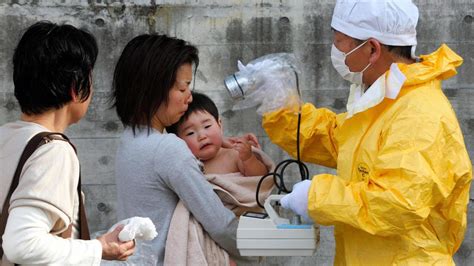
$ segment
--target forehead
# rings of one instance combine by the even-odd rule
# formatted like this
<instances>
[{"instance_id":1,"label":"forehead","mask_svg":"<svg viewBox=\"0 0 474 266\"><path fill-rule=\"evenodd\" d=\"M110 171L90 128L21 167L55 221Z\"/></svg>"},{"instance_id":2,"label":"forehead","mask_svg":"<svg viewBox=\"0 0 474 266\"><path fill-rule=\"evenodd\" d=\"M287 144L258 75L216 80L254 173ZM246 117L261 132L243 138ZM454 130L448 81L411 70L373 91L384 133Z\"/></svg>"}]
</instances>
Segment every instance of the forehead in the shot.
<instances>
[{"instance_id":1,"label":"forehead","mask_svg":"<svg viewBox=\"0 0 474 266\"><path fill-rule=\"evenodd\" d=\"M203 118L201 119L208 118L213 118L213 117L208 111L204 110L196 110L192 112L189 117L194 116L192 117L199 118Z\"/></svg>"},{"instance_id":2,"label":"forehead","mask_svg":"<svg viewBox=\"0 0 474 266\"><path fill-rule=\"evenodd\" d=\"M177 80L188 80L192 78L192 65L189 63L185 63L178 68L176 75Z\"/></svg>"},{"instance_id":3,"label":"forehead","mask_svg":"<svg viewBox=\"0 0 474 266\"><path fill-rule=\"evenodd\" d=\"M194 111L185 119L181 125L181 127L192 124L196 123L200 123L210 120L214 121L215 120L213 116L208 112L205 110L198 110Z\"/></svg>"},{"instance_id":4,"label":"forehead","mask_svg":"<svg viewBox=\"0 0 474 266\"><path fill-rule=\"evenodd\" d=\"M351 41L355 41L355 39L343 33L336 30L333 30L333 37L334 41L341 42Z\"/></svg>"}]
</instances>

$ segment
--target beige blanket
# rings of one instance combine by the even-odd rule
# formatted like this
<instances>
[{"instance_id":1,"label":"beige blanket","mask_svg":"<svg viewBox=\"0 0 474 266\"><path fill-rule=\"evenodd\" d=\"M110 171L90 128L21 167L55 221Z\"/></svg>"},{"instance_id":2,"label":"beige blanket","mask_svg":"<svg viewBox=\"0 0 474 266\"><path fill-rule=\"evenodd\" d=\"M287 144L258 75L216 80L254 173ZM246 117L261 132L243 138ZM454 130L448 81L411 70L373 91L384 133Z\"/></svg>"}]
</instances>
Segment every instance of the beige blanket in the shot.
<instances>
[{"instance_id":1,"label":"beige blanket","mask_svg":"<svg viewBox=\"0 0 474 266\"><path fill-rule=\"evenodd\" d=\"M229 265L229 256L225 250L215 243L198 222L180 201L177 205L173 215L167 237L165 252L164 265ZM239 173L233 173L229 174L212 174L206 175L207 180L212 184L214 189L226 207L233 211L239 217L244 211L262 211L256 202L256 189L261 176L254 176L246 177ZM273 179L269 177L263 181L260 189L259 198L260 203L263 204L265 200L270 194L273 187ZM255 154L262 160L270 171L274 171L274 165L271 159L264 153L260 150L254 149Z\"/></svg>"},{"instance_id":2,"label":"beige blanket","mask_svg":"<svg viewBox=\"0 0 474 266\"><path fill-rule=\"evenodd\" d=\"M165 252L164 265L175 265L179 266L190 265L229 265L229 255L212 240L199 223L190 213L186 208L181 201L177 205L172 218L167 238Z\"/></svg>"}]
</instances>

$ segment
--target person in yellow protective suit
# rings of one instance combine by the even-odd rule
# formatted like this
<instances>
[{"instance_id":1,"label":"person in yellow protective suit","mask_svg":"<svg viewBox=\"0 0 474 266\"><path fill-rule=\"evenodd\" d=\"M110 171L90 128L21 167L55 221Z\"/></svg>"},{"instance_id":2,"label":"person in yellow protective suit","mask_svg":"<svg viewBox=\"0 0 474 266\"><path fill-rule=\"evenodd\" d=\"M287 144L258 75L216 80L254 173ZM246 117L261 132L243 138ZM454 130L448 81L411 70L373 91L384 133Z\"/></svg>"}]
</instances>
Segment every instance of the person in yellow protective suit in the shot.
<instances>
[{"instance_id":1,"label":"person in yellow protective suit","mask_svg":"<svg viewBox=\"0 0 474 266\"><path fill-rule=\"evenodd\" d=\"M336 253L335 265L453 265L453 256L462 242L466 227L466 215L472 172L472 167L457 118L448 100L441 90L441 82L455 75L463 59L445 45L430 54L415 58L414 53L418 9L410 0L346 1L337 1L331 25L334 30L334 42L331 54L334 66L343 77L352 83L346 113L337 114L327 109L308 104L302 106L300 142L302 160L338 169L337 175L321 174L295 185L293 191L281 200L282 205L321 224L335 226ZM264 113L263 126L272 141L296 158L297 113L290 107Z\"/></svg>"}]
</instances>

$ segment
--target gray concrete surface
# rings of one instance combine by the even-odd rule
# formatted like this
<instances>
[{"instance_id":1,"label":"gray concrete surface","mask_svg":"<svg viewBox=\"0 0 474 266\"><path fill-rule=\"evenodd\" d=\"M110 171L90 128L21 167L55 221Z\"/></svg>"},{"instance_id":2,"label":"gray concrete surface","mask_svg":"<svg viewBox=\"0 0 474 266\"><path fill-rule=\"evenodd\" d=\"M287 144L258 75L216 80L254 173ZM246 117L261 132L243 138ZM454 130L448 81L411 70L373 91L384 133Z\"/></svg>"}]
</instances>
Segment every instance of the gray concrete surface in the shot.
<instances>
[{"instance_id":1,"label":"gray concrete surface","mask_svg":"<svg viewBox=\"0 0 474 266\"><path fill-rule=\"evenodd\" d=\"M125 44L133 37L142 33L159 32L185 39L199 47L201 62L197 75L196 89L208 93L217 103L222 113L226 134L233 135L248 132L255 132L263 144L264 149L277 161L287 158L286 154L270 143L260 126L260 119L252 109L239 112L231 111L232 103L224 90L222 79L237 70L236 62L239 58L245 63L264 54L276 52L293 52L301 60L302 72L300 77L304 100L339 111L344 111L349 86L337 75L330 62L331 29L329 25L335 0L274 1L224 0L179 0L175 1L145 0L129 1L119 0L56 0L0 0L0 108L0 124L17 119L19 115L19 108L13 96L12 72L11 61L13 50L24 28L39 20L48 20L60 23L69 23L88 30L96 36L101 49L94 74L95 95L86 117L78 124L71 127L67 133L77 145L83 171L83 188L87 196L87 207L92 231L102 230L113 224L116 218L115 189L113 167L117 138L122 128L113 110L108 109L107 100L114 64ZM470 155L474 159L474 0L417 0L420 11L418 53L429 53L445 42L465 59L457 76L444 83L445 92L451 101L460 121ZM268 258L261 263L264 265L332 265L334 253L334 240L331 227L323 227L321 233L321 246L314 257ZM473 265L474 257L474 194L471 190L468 224L464 242L455 257L457 265ZM331 170L322 167L310 166L311 175Z\"/></svg>"}]
</instances>

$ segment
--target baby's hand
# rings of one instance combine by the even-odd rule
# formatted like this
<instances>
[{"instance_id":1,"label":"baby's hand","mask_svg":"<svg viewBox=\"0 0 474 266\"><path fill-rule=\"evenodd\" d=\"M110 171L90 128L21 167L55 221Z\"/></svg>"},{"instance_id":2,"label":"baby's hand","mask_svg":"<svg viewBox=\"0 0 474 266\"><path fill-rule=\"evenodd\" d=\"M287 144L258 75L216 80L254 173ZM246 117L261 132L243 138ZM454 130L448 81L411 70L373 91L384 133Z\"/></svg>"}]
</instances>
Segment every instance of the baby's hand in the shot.
<instances>
[{"instance_id":1,"label":"baby's hand","mask_svg":"<svg viewBox=\"0 0 474 266\"><path fill-rule=\"evenodd\" d=\"M242 136L242 138L246 140L248 142L253 146L259 149L261 149L261 147L256 136L252 133L248 133Z\"/></svg>"},{"instance_id":2,"label":"baby's hand","mask_svg":"<svg viewBox=\"0 0 474 266\"><path fill-rule=\"evenodd\" d=\"M223 142L222 147L227 148L233 148L233 143L237 141L238 140L242 140L247 142L252 146L257 147L255 148L261 149L261 147L256 136L252 133L247 133L240 137L233 137L225 138Z\"/></svg>"},{"instance_id":3,"label":"baby's hand","mask_svg":"<svg viewBox=\"0 0 474 266\"><path fill-rule=\"evenodd\" d=\"M242 161L245 161L249 159L253 156L253 151L252 153L251 146L252 146L250 142L243 138L233 138L230 140L233 145L233 148L238 151L239 155L239 159Z\"/></svg>"},{"instance_id":4,"label":"baby's hand","mask_svg":"<svg viewBox=\"0 0 474 266\"><path fill-rule=\"evenodd\" d=\"M227 148L232 148L239 152L239 158L238 167L240 172L245 176L260 176L264 175L268 173L268 169L266 165L256 156L252 150L252 146L258 149L262 149L261 148L255 135L251 133L248 133L240 137L233 137L225 139L223 143L222 147Z\"/></svg>"}]
</instances>

